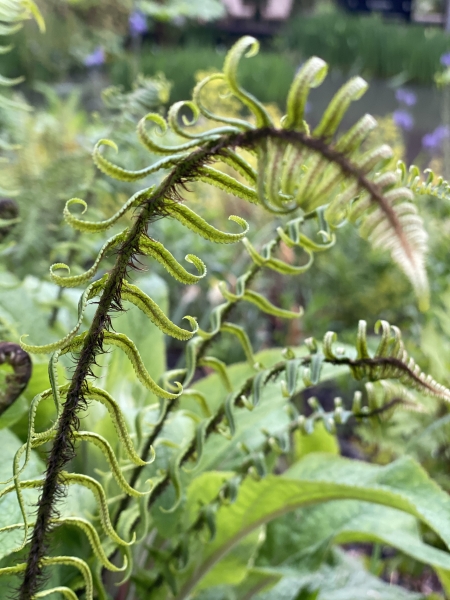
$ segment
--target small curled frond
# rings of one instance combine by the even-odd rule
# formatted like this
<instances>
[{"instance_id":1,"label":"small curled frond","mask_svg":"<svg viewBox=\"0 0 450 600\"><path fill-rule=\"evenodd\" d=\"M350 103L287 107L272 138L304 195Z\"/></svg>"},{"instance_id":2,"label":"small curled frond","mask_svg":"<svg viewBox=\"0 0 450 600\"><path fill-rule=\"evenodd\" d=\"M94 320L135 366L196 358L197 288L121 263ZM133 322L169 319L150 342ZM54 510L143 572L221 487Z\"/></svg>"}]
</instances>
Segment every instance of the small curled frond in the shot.
<instances>
[{"instance_id":1,"label":"small curled frond","mask_svg":"<svg viewBox=\"0 0 450 600\"><path fill-rule=\"evenodd\" d=\"M163 117L156 113L150 113L139 121L137 131L138 137L141 143L152 153L172 156L176 153L183 153L183 156L187 156L190 150L191 150L199 146L199 142L198 138L188 142L175 146L164 146L157 142L154 135L153 136L149 135L146 129L146 125L147 121L153 122L157 127L156 132L159 128L160 135L166 133L167 129L167 123ZM216 135L212 134L211 137L205 138L204 142L210 141L216 139Z\"/></svg>"},{"instance_id":2,"label":"small curled frond","mask_svg":"<svg viewBox=\"0 0 450 600\"><path fill-rule=\"evenodd\" d=\"M13 373L6 376L4 383L4 389L0 391L0 415L9 408L25 389L32 375L32 365L29 353L15 343L7 342L0 342L0 365L5 364L9 364L13 369Z\"/></svg>"},{"instance_id":3,"label":"small curled frond","mask_svg":"<svg viewBox=\"0 0 450 600\"><path fill-rule=\"evenodd\" d=\"M93 233L105 231L112 226L131 209L137 207L149 197L155 187L152 186L136 193L111 217L105 220L96 222L79 219L70 212L70 206L78 204L82 206L83 210L81 214L85 213L88 207L87 203L83 200L78 198L73 198L67 201L63 213L65 221L75 229L80 231Z\"/></svg>"},{"instance_id":4,"label":"small curled frond","mask_svg":"<svg viewBox=\"0 0 450 600\"><path fill-rule=\"evenodd\" d=\"M110 177L121 181L132 182L138 181L164 168L169 168L175 166L179 160L187 156L187 154L172 155L157 162L146 168L136 171L131 171L118 166L109 161L101 154L100 149L103 146L108 146L113 148L118 151L116 144L110 140L102 139L95 145L93 153L93 159L96 165L102 172Z\"/></svg>"},{"instance_id":5,"label":"small curled frond","mask_svg":"<svg viewBox=\"0 0 450 600\"><path fill-rule=\"evenodd\" d=\"M323 342L323 352L326 360L339 364L348 364L354 377L358 380L365 379L372 381L377 381L385 379L392 379L397 380L407 387L427 395L450 401L450 390L439 384L429 375L425 374L408 354L402 339L400 330L395 326L391 326L388 322L381 320L376 323L375 332L382 334L377 348L373 355L369 352L365 321L359 321L356 349L357 354L356 358L349 358L338 354L334 351L333 346L338 336L332 332L327 332Z\"/></svg>"},{"instance_id":6,"label":"small curled frond","mask_svg":"<svg viewBox=\"0 0 450 600\"><path fill-rule=\"evenodd\" d=\"M276 241L274 240L264 246L262 250L262 254L259 254L248 239L244 238L243 242L254 263L262 267L266 267L279 273L286 275L298 275L307 271L312 265L314 258L313 252L305 249L306 253L310 256L308 260L303 266L295 266L278 259L272 257L272 253L276 247Z\"/></svg>"},{"instance_id":7,"label":"small curled frond","mask_svg":"<svg viewBox=\"0 0 450 600\"><path fill-rule=\"evenodd\" d=\"M225 299L232 301L243 300L251 303L257 306L264 313L281 318L294 319L301 317L303 313L303 309L301 309L297 312L279 308L272 304L262 295L252 290L245 288L235 294L229 291L224 282L220 282L219 286L221 292Z\"/></svg>"},{"instance_id":8,"label":"small curled frond","mask_svg":"<svg viewBox=\"0 0 450 600\"><path fill-rule=\"evenodd\" d=\"M417 166L411 165L408 169L403 161L399 161L397 165L397 170L402 184L412 191L415 195L422 196L429 196L444 200L449 198L450 190L450 184L442 176L438 176L429 168L424 171L423 178Z\"/></svg>"}]
</instances>

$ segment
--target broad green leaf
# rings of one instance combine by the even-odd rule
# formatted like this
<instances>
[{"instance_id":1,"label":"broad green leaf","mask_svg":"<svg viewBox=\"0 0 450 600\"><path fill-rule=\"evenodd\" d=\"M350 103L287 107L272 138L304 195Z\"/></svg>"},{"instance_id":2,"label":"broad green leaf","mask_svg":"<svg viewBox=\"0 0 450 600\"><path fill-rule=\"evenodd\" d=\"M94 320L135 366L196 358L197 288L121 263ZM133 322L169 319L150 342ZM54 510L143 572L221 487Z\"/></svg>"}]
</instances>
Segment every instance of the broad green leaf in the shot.
<instances>
[{"instance_id":1,"label":"broad green leaf","mask_svg":"<svg viewBox=\"0 0 450 600\"><path fill-rule=\"evenodd\" d=\"M289 469L282 477L269 476L258 482L247 478L240 487L238 499L234 504L221 507L217 513L217 534L215 539L204 548L203 556L192 567L183 584L178 599L184 598L193 592L211 568L247 535L262 525L303 506L326 501L352 499L372 502L405 512L425 523L440 536L446 545L450 547L450 498L431 480L423 469L410 458L404 457L384 467L320 454L311 454ZM193 486L202 485L209 475L205 474L193 482ZM441 565L447 564L447 554L440 555Z\"/></svg>"},{"instance_id":2,"label":"broad green leaf","mask_svg":"<svg viewBox=\"0 0 450 600\"><path fill-rule=\"evenodd\" d=\"M314 430L311 434L307 434L298 428L293 434L293 443L294 447L293 456L294 461L299 460L308 454L315 452L325 452L335 455L339 454L339 445L335 435L330 434L325 428L322 422L318 422L315 427Z\"/></svg>"},{"instance_id":3,"label":"broad green leaf","mask_svg":"<svg viewBox=\"0 0 450 600\"><path fill-rule=\"evenodd\" d=\"M267 535L258 557L259 564L270 566L286 565L306 569L315 567L311 561L315 559L317 567L323 562L332 544L345 544L359 542L379 543L390 546L424 564L428 564L441 574L441 570L445 571L442 575L444 586L450 575L450 554L426 544L422 541L417 521L414 517L402 511L373 503L350 500L339 500L322 504L305 507L275 520L267 526Z\"/></svg>"},{"instance_id":4,"label":"broad green leaf","mask_svg":"<svg viewBox=\"0 0 450 600\"><path fill-rule=\"evenodd\" d=\"M425 595L410 592L398 586L380 580L366 571L360 561L341 552L335 552L332 563L325 565L317 571L308 573L285 569L277 569L273 571L283 577L279 583L268 592L257 596L257 600L378 600L425 600Z\"/></svg>"}]
</instances>

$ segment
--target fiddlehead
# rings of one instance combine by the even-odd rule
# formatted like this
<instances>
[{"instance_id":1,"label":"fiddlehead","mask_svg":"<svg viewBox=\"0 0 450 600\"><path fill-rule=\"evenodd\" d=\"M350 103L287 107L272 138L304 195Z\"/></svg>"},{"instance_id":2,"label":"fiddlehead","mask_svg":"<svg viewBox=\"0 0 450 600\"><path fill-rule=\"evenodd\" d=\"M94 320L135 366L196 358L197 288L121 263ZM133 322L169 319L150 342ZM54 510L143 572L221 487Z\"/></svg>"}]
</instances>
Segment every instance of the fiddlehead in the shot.
<instances>
[{"instance_id":1,"label":"fiddlehead","mask_svg":"<svg viewBox=\"0 0 450 600\"><path fill-rule=\"evenodd\" d=\"M44 434L31 433L25 453L36 443L53 442L44 479L20 481L18 468L7 493L31 486L42 488L26 565L15 568L24 574L19 598L28 600L36 594L43 567L67 560L46 558L48 540L56 515L57 500L67 485L81 485L95 493L104 536L119 546L131 544L133 527L142 516L142 505L125 519L131 535L119 535L115 527L128 502L120 503L112 523L102 484L87 475L66 472L65 467L74 455L76 441L82 439L97 444L109 459L118 483L127 494L140 495L149 491L136 488L140 472L136 470L125 484L106 442L89 432L79 432L79 416L91 398L104 402L116 419L119 435L123 435L120 412L108 394L92 385L93 366L107 346L116 346L126 353L143 385L162 399L160 415L143 447L138 470L162 431L173 408L185 391L202 399L191 385L197 366L208 365L221 374L229 393L206 421L198 423L197 434L183 448L175 450L148 494L149 508L171 483L175 491L174 511L182 495L181 466L191 460L199 460L206 439L215 432L232 438L236 425L235 408L258 406L263 387L283 372L287 374L283 392L287 399L295 388L296 369L302 367L302 381L308 386L319 380L322 362L349 366L355 376L375 379L394 378L443 395L448 394L407 364L398 344L388 341L388 355L352 358L313 353L296 361L295 356L265 369L255 361L249 338L228 318L235 304L246 300L269 314L284 318L298 318L302 312L278 308L250 287L257 273L266 268L288 275L300 274L311 266L314 253L331 248L335 241L334 228L348 218L373 245L388 250L411 281L423 308L427 303L428 290L424 265L426 235L414 207L408 184L383 166L391 151L385 146L367 149L362 146L375 121L367 116L334 142L336 131L350 103L360 97L367 85L359 78L353 79L335 95L317 128L311 134L304 120L304 108L310 88L319 84L325 72L323 62L315 58L305 64L292 85L282 128L276 128L263 104L240 87L237 77L238 62L248 49L255 53L258 44L251 38L245 38L232 47L220 77L231 92L252 114L252 121L221 119L227 127L215 127L187 136L176 121L179 107L172 109L167 123L161 115L149 114L138 125L138 134L143 145L164 158L136 172L113 164L102 154L101 147L116 145L103 139L94 147L94 161L102 173L128 183L165 170L160 183L133 196L114 216L99 223L81 220L70 212L69 206L85 202L74 198L67 203L64 217L71 226L84 231L101 232L116 224L129 209L137 210L132 225L105 243L93 267L80 276L59 277L54 271L67 265L54 265L50 275L62 285L75 286L90 282L105 254L114 249L115 265L101 280L90 284L81 302L82 309L76 327L62 340L41 350L75 354L76 364L70 383L60 387L55 382L51 393L57 406L57 422ZM193 283L207 272L201 259L188 255L200 275L191 275L163 245L149 237L152 223L160 217L173 218L198 235L214 243L237 243L248 234L248 224L239 216L230 217L243 231L228 234L215 228L183 203L183 186L191 182L206 183L277 215L282 222L275 237L259 252L247 238L245 246L254 265L238 279L235 291L221 287L226 302L213 311L210 332L199 330L192 316L190 333L168 320L151 298L126 280L128 271L142 255L153 258L181 283ZM188 340L185 369L166 374L160 385L151 378L131 338L111 330L111 313L122 310L126 300L136 305L164 332ZM255 373L241 385L234 386L216 357L205 354L209 344L221 332L233 335L240 341ZM293 266L276 257L276 249L281 242L304 250L307 258L303 265ZM188 141L169 147L145 128L152 121L163 134L170 126ZM93 296L99 296L96 312L87 331L80 333L82 311ZM194 91L194 120L199 117L220 122L201 102L201 84ZM321 241L308 237L302 230L304 222L313 220L319 222ZM255 454L248 469L262 478L265 471L260 454ZM256 161L256 169L243 158L241 150L248 151ZM271 447L285 448L282 437L270 441ZM222 163L235 170L236 177L221 172ZM87 594L91 594L92 582L85 576Z\"/></svg>"},{"instance_id":2,"label":"fiddlehead","mask_svg":"<svg viewBox=\"0 0 450 600\"><path fill-rule=\"evenodd\" d=\"M8 364L14 369L14 373L6 376L5 381L5 389L0 391L0 415L10 407L26 387L31 376L32 372L32 365L30 357L28 353L16 344L7 342L0 342L0 364Z\"/></svg>"}]
</instances>

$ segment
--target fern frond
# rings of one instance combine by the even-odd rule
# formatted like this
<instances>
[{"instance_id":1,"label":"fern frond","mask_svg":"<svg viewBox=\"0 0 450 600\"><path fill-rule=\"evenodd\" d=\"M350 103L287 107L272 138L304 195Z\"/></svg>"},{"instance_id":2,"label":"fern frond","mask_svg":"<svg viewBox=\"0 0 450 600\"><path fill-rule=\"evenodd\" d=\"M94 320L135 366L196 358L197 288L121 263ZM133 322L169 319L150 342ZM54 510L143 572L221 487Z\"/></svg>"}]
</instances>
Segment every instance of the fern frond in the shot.
<instances>
[{"instance_id":1,"label":"fern frond","mask_svg":"<svg viewBox=\"0 0 450 600\"><path fill-rule=\"evenodd\" d=\"M325 359L336 364L348 364L354 377L358 380L365 379L372 381L391 379L397 380L404 385L427 395L450 401L450 390L439 384L429 375L423 373L413 359L408 354L403 343L400 330L385 321L377 321L375 328L375 333L381 332L381 338L377 349L372 356L368 350L365 321L359 321L356 347L357 353L357 358L340 357L334 352L333 345L336 340L336 335L330 331L323 340L323 351Z\"/></svg>"}]
</instances>

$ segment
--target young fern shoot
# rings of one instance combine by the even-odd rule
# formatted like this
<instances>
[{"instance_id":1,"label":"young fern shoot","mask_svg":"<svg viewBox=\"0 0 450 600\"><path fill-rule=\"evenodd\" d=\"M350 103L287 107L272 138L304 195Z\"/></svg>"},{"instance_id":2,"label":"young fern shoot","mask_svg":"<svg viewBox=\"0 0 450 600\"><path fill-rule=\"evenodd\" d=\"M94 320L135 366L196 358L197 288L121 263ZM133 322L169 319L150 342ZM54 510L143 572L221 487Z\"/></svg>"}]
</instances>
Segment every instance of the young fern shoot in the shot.
<instances>
[{"instance_id":1,"label":"young fern shoot","mask_svg":"<svg viewBox=\"0 0 450 600\"><path fill-rule=\"evenodd\" d=\"M118 224L127 211L136 211L133 223L106 241L92 267L81 275L60 274L61 268L70 272L70 266L59 263L51 266L50 276L58 285L70 287L88 285L80 298L78 321L73 329L58 342L39 347L22 341L22 348L29 352L52 353L49 365L51 388L36 396L31 405L28 442L16 454L11 480L0 496L16 492L24 522L10 526L25 529L21 551L26 545L27 561L0 570L0 575L21 574L19 600L29 600L57 591L73 599L73 590L62 587L40 591L44 569L63 564L77 568L83 578L87 599L104 594L99 569L125 570L125 579L130 577L132 550L138 523L148 530L148 510L171 483L177 496L172 511L176 509L182 496L180 470L185 463L200 460L206 438L217 432L232 438L235 430L235 409L257 407L263 387L283 373L282 391L287 403L297 389L298 373L306 386L318 383L322 364L347 365L358 380L397 380L406 386L449 400L450 392L418 372L405 353L397 330L382 322L382 342L373 358L366 351L365 330L361 324L357 344L357 356L338 355L332 350L333 335L328 333L321 348L310 340L310 352L299 357L287 350L282 361L268 367L257 363L246 330L229 320L237 302L250 302L263 312L282 318L297 319L303 312L280 309L251 287L255 277L263 268L287 275L300 275L312 266L315 253L330 250L336 241L335 229L345 220L352 222L374 247L386 250L410 280L422 309L428 307L429 291L425 266L427 236L414 202L414 193L428 192L447 196L446 184L419 183L415 171L409 177L402 167L395 172L386 166L393 153L388 146L370 147L365 143L376 122L367 114L345 133L338 132L343 117L352 102L364 93L368 85L359 77L353 78L335 94L317 127L311 132L303 114L310 89L321 85L328 68L319 57L308 60L293 80L281 126L277 128L265 106L240 86L237 73L240 60L258 52L258 41L244 36L227 54L222 73L212 74L195 86L192 101L175 103L166 120L157 113L148 114L138 125L138 138L150 152L162 157L146 168L134 172L113 163L103 152L116 147L112 140L99 140L92 157L103 174L121 181L136 182L154 173L161 173L160 183L136 193L116 214L101 222L88 221L72 213L72 206L80 204L86 212L87 202L76 198L68 200L63 214L68 225L85 233L101 233ZM194 284L207 273L203 259L188 253L186 260L196 271L186 269L162 242L153 239L152 223L161 217L175 219L197 235L217 244L243 243L253 265L239 278L233 291L223 282L220 289L226 301L212 312L210 331L200 330L194 317L187 316L189 330L173 323L150 296L128 281L128 272L143 255L157 261L181 284ZM160 416L138 454L118 403L104 390L94 385L93 367L98 357L112 346L124 352L133 365L138 381L161 400ZM233 232L220 231L186 205L182 195L186 183L198 182L221 189L278 217L275 237L258 252L247 236L250 227L242 217L231 215ZM166 373L159 383L150 376L133 341L111 327L111 313L124 310L128 302L135 305L166 334L187 342L185 368ZM196 435L179 451L174 452L166 469L159 469L151 483L141 481L140 474L154 458L153 448L178 400L188 397L196 398L205 414L196 427ZM122 496L110 499L100 482L87 475L65 471L80 441L96 445L106 457ZM93 400L105 406L133 468L129 481L109 442L96 432L80 431L80 415ZM222 333L234 336L242 346L254 374L241 385L232 385L225 364L207 352L212 341ZM51 543L54 529L65 524L77 527L87 536L96 560L93 577L90 567L80 557L52 556ZM69 485L83 486L94 494L100 516L98 523L58 515L58 503ZM310 432L317 417L306 422L294 414L291 428L274 438L269 435L259 454L249 456L242 468L242 480L248 472L264 476L264 456L275 447L281 453L288 447L283 442L296 427ZM217 115L204 102L205 87L218 80L240 102L248 119ZM204 365L216 370L228 391L224 402L213 412L193 382L197 367ZM41 479L22 480L21 475L34 448L50 444L46 472ZM45 432L36 432L34 421L39 402L52 397L57 408L57 420ZM307 260L302 265L292 265L276 257L279 243L304 250ZM61 385L57 376L58 358L70 352L75 358L75 369L69 382ZM29 522L21 491L38 487L41 491L34 522ZM194 532L204 525L213 530L213 510L205 506L192 528ZM88 329L80 334L85 308L96 297L97 308ZM115 264L102 278L94 279L104 257L114 252ZM237 483L226 484L215 501L227 501L237 493ZM332 416L321 417L330 429L344 418L338 402ZM303 232L306 221L318 223L318 237L310 238ZM170 128L182 141L169 147L162 137ZM120 548L126 559L120 568L110 558ZM170 580L169 570L160 569L154 580ZM187 107L194 115L187 125L181 116ZM223 165L234 170L235 177L223 171ZM361 416L355 404L354 415Z\"/></svg>"}]
</instances>

